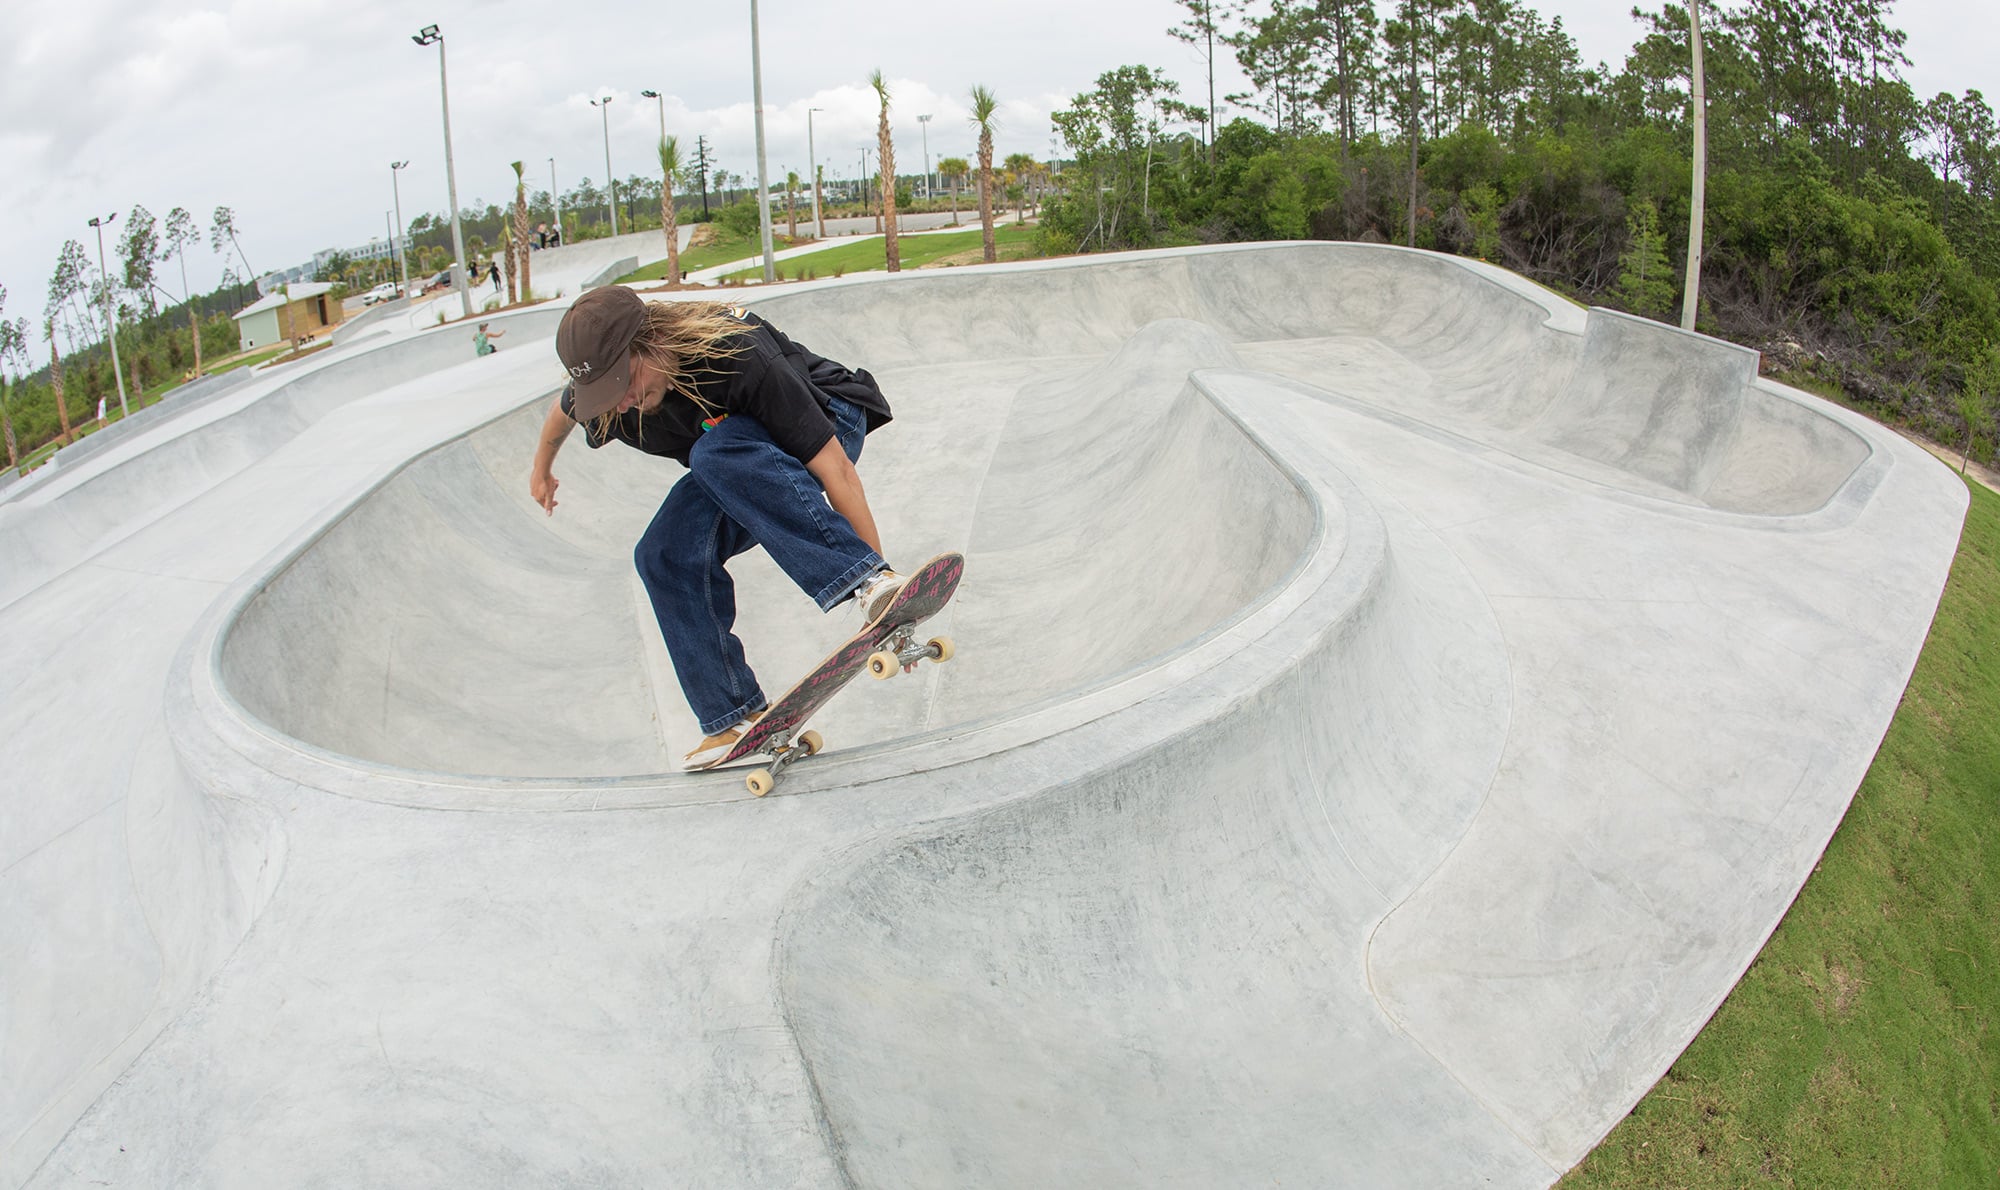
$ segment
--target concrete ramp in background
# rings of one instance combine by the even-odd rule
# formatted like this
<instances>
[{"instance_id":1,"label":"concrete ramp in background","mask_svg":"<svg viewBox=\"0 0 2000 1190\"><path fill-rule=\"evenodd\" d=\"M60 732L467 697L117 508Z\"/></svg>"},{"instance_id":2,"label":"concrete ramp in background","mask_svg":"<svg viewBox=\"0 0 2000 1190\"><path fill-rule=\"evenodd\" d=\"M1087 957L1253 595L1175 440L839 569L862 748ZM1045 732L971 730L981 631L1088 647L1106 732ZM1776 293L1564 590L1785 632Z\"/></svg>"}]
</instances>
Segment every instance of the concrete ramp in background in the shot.
<instances>
[{"instance_id":1,"label":"concrete ramp in background","mask_svg":"<svg viewBox=\"0 0 2000 1190\"><path fill-rule=\"evenodd\" d=\"M565 449L555 517L525 492L533 436L556 384L553 308L516 315L502 354L472 362L442 332L362 342L285 381L248 386L0 507L0 764L31 779L9 809L1 874L0 1185L358 1182L788 1185L1546 1185L1583 1155L1679 1054L1764 943L1837 826L1908 680L1948 570L1967 496L1945 467L1867 420L1761 379L1741 348L1565 301L1493 267L1389 247L1305 244L1185 250L816 283L760 292L754 306L807 345L876 373L898 412L860 464L894 561L963 548L967 580L939 625L960 644L953 663L843 694L815 722L832 746L759 801L731 774L666 774L693 734L628 553L679 468L623 449ZM843 633L757 553L734 565L750 658L774 693ZM134 726L85 756L48 745L85 711Z\"/></svg>"}]
</instances>

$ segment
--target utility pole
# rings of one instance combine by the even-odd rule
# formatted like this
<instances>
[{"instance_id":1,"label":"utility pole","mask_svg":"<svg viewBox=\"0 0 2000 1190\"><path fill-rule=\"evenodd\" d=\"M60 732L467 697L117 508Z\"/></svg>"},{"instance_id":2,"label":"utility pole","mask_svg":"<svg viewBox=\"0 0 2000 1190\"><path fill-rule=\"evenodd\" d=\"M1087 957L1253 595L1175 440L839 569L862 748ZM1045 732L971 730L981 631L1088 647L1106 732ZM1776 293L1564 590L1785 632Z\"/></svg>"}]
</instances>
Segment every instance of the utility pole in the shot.
<instances>
[{"instance_id":1,"label":"utility pole","mask_svg":"<svg viewBox=\"0 0 2000 1190\"><path fill-rule=\"evenodd\" d=\"M825 235L821 207L821 192L820 175L813 138L813 113L824 110L823 108L808 107L809 155L813 201L813 215L816 239L823 239Z\"/></svg>"},{"instance_id":2,"label":"utility pole","mask_svg":"<svg viewBox=\"0 0 2000 1190\"><path fill-rule=\"evenodd\" d=\"M96 229L100 256L100 270L104 292L105 314L120 402L121 417L129 415L126 394L116 342L116 318L103 244L103 226L116 220L115 212L103 218L93 217L87 223Z\"/></svg>"},{"instance_id":3,"label":"utility pole","mask_svg":"<svg viewBox=\"0 0 2000 1190\"><path fill-rule=\"evenodd\" d=\"M395 253L399 266L403 297L409 297L409 279L400 207L399 176L400 170L409 164L408 160L391 163L392 175L392 189L395 199Z\"/></svg>"},{"instance_id":4,"label":"utility pole","mask_svg":"<svg viewBox=\"0 0 2000 1190\"><path fill-rule=\"evenodd\" d=\"M1691 332L1696 325L1704 221L1706 146L1706 106L1703 49L1700 16L1700 0L1689 0L1692 54L1692 96L1693 160L1689 239L1680 326Z\"/></svg>"},{"instance_id":5,"label":"utility pole","mask_svg":"<svg viewBox=\"0 0 2000 1190\"><path fill-rule=\"evenodd\" d=\"M605 153L607 184L606 195L611 224L611 233L614 238L619 234L618 230L615 193L615 181L613 177L608 138L608 108L614 98L608 95L599 100L590 100L592 106L599 108L603 119L603 132Z\"/></svg>"},{"instance_id":6,"label":"utility pole","mask_svg":"<svg viewBox=\"0 0 2000 1190\"><path fill-rule=\"evenodd\" d=\"M768 284L776 280L773 234L770 208L762 93L757 0L750 0L754 119L756 148L758 197L761 241L763 253L763 281Z\"/></svg>"},{"instance_id":7,"label":"utility pole","mask_svg":"<svg viewBox=\"0 0 2000 1190\"><path fill-rule=\"evenodd\" d=\"M567 243L567 238L562 223L559 191L557 187L555 164L553 156L548 158L551 171L551 196L555 219L556 231L560 242Z\"/></svg>"},{"instance_id":8,"label":"utility pole","mask_svg":"<svg viewBox=\"0 0 2000 1190\"><path fill-rule=\"evenodd\" d=\"M455 176L449 120L448 90L444 39L436 24L425 27L411 39L420 46L434 44L439 47L441 95L453 248L455 258L453 267L455 283L462 302L463 317L470 319L472 314L459 205L456 197Z\"/></svg>"},{"instance_id":9,"label":"utility pole","mask_svg":"<svg viewBox=\"0 0 2000 1190\"><path fill-rule=\"evenodd\" d=\"M924 181L924 199L929 202L933 196L933 190L927 144L927 126L933 116L929 114L922 114L917 116L922 134L925 166Z\"/></svg>"}]
</instances>

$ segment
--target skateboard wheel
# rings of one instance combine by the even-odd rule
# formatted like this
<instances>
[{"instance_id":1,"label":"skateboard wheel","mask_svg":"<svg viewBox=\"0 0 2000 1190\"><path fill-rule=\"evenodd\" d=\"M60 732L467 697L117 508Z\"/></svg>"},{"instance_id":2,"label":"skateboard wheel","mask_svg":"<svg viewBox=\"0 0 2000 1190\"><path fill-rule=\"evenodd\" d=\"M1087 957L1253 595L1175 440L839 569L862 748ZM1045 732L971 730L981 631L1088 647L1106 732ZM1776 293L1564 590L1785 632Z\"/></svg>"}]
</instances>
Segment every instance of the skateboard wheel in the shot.
<instances>
[{"instance_id":1,"label":"skateboard wheel","mask_svg":"<svg viewBox=\"0 0 2000 1190\"><path fill-rule=\"evenodd\" d=\"M929 648L934 649L934 662L940 664L950 661L954 655L954 646L950 636L939 636L930 639L927 643Z\"/></svg>"},{"instance_id":2,"label":"skateboard wheel","mask_svg":"<svg viewBox=\"0 0 2000 1190\"><path fill-rule=\"evenodd\" d=\"M747 788L754 795L760 797L765 796L775 788L775 780L769 769L757 769L746 776L745 783Z\"/></svg>"},{"instance_id":3,"label":"skateboard wheel","mask_svg":"<svg viewBox=\"0 0 2000 1190\"><path fill-rule=\"evenodd\" d=\"M807 756L819 753L825 744L823 738L817 731L809 730L800 735L798 746L802 748Z\"/></svg>"},{"instance_id":4,"label":"skateboard wheel","mask_svg":"<svg viewBox=\"0 0 2000 1190\"><path fill-rule=\"evenodd\" d=\"M870 675L877 680L885 680L895 675L901 665L895 652L879 651L870 655L867 662L867 668Z\"/></svg>"}]
</instances>

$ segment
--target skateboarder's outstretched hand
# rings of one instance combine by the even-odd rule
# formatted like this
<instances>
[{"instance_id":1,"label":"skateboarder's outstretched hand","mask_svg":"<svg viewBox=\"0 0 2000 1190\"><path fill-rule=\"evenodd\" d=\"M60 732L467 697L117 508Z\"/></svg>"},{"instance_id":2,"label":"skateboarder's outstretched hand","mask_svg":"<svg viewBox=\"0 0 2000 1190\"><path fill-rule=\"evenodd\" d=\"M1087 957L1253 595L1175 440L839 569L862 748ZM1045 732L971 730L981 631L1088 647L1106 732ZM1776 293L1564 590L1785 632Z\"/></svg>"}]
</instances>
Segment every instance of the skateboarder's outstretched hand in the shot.
<instances>
[{"instance_id":1,"label":"skateboarder's outstretched hand","mask_svg":"<svg viewBox=\"0 0 2000 1190\"><path fill-rule=\"evenodd\" d=\"M558 398L552 404L546 416L530 471L530 489L532 498L551 516L557 504L555 497L560 482L553 475L552 466L557 453L574 425Z\"/></svg>"}]
</instances>

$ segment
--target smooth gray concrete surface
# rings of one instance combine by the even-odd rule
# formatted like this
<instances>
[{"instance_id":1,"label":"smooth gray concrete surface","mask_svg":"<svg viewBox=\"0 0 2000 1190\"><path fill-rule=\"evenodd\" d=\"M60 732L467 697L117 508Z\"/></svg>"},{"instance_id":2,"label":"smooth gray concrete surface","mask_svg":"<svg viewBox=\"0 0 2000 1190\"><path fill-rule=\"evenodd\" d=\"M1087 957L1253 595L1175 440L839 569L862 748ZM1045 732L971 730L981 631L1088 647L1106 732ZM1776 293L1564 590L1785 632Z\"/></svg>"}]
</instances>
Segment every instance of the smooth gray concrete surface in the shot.
<instances>
[{"instance_id":1,"label":"smooth gray concrete surface","mask_svg":"<svg viewBox=\"0 0 2000 1190\"><path fill-rule=\"evenodd\" d=\"M1913 668L1956 544L1967 495L1943 465L1869 421L1766 381L1730 346L1567 303L1500 269L1396 248L1319 244L1200 249L784 286L754 304L805 344L876 372L899 413L860 464L893 559L964 548L968 579L938 626L958 639L957 661L844 693L818 723L832 746L759 801L732 774L664 774L693 731L630 566L629 547L678 468L622 449L565 448L553 518L525 490L533 434L556 384L552 311L523 314L498 355L474 361L458 327L351 348L119 447L0 513L0 767L20 783L0 812L0 1186L132 1185L1546 1185L1583 1154L1675 1059L1774 929L1846 809ZM753 553L735 565L751 659L774 693L846 630ZM63 746L84 722L117 724L85 748Z\"/></svg>"}]
</instances>

